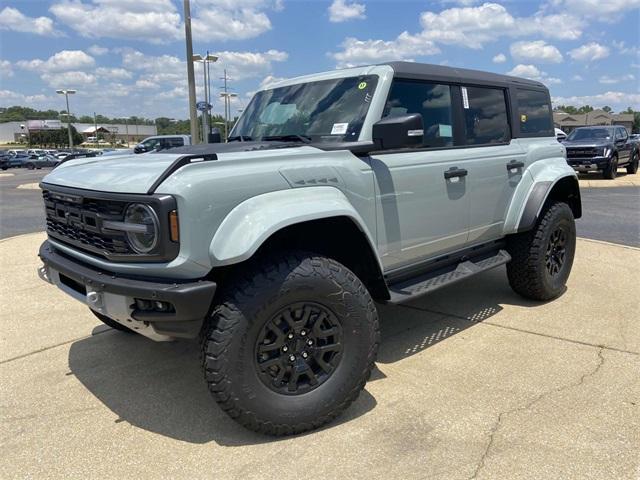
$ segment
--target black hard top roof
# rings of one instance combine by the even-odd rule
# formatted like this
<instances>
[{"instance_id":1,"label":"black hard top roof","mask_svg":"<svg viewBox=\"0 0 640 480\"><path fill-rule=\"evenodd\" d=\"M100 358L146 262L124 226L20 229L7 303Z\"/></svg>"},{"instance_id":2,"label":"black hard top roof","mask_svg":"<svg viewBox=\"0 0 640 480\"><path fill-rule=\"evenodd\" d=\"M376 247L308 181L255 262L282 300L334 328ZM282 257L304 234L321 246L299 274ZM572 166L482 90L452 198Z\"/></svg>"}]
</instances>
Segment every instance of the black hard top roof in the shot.
<instances>
[{"instance_id":1,"label":"black hard top roof","mask_svg":"<svg viewBox=\"0 0 640 480\"><path fill-rule=\"evenodd\" d=\"M392 67L397 77L412 79L426 79L451 83L459 83L483 85L509 86L532 87L538 89L546 89L545 85L536 81L515 77L476 70L421 63L397 61L384 63L381 65L388 65Z\"/></svg>"}]
</instances>

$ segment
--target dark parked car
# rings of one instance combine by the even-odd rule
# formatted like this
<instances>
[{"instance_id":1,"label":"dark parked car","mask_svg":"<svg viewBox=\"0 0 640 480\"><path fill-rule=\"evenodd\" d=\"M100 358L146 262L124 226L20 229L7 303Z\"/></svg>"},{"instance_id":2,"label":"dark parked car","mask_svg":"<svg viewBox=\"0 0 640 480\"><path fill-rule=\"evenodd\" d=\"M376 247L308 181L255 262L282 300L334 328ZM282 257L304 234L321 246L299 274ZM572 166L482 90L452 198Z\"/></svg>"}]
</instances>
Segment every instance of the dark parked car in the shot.
<instances>
[{"instance_id":1,"label":"dark parked car","mask_svg":"<svg viewBox=\"0 0 640 480\"><path fill-rule=\"evenodd\" d=\"M633 174L637 173L639 160L638 149L638 144L631 140L625 128L620 126L596 126L578 128L571 132L563 143L567 151L567 163L578 172L602 171L605 178L612 179L616 177L618 168L626 166L627 173Z\"/></svg>"},{"instance_id":2,"label":"dark parked car","mask_svg":"<svg viewBox=\"0 0 640 480\"><path fill-rule=\"evenodd\" d=\"M19 154L13 155L10 154L3 156L0 162L0 167L2 170L6 170L9 168L17 168L25 166L25 162L29 160L29 156L25 154Z\"/></svg>"}]
</instances>

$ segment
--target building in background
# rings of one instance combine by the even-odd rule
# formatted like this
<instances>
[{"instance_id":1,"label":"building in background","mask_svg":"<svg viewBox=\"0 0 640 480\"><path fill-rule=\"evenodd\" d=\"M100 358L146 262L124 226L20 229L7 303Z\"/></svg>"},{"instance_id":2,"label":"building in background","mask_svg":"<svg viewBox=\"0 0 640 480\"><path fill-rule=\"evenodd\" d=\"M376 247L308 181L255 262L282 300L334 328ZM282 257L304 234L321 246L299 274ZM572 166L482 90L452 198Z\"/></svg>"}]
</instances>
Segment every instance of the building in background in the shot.
<instances>
[{"instance_id":1,"label":"building in background","mask_svg":"<svg viewBox=\"0 0 640 480\"><path fill-rule=\"evenodd\" d=\"M630 134L632 131L634 120L634 115L630 113L611 114L603 110L594 110L590 112L582 114L570 114L560 111L553 112L554 126L561 129L567 134L576 128L587 126L610 125L620 125L625 127Z\"/></svg>"},{"instance_id":2,"label":"building in background","mask_svg":"<svg viewBox=\"0 0 640 480\"><path fill-rule=\"evenodd\" d=\"M46 130L53 130L61 128L66 128L66 123L59 120L30 120L22 122L10 122L0 123L0 143L26 143L31 133ZM99 124L97 127L97 134L103 137L106 142L111 143L125 143L135 144L147 137L157 135L157 129L155 125L130 124ZM76 130L84 136L85 140L96 136L96 126L91 123L72 123Z\"/></svg>"}]
</instances>

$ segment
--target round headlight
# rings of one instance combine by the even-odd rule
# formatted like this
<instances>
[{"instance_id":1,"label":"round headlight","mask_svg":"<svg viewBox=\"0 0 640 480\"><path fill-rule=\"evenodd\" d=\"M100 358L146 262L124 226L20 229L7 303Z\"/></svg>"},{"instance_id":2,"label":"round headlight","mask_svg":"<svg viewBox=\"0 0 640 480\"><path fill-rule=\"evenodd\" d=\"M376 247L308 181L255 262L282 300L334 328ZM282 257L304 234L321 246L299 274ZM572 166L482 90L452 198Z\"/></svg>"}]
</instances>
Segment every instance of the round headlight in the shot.
<instances>
[{"instance_id":1,"label":"round headlight","mask_svg":"<svg viewBox=\"0 0 640 480\"><path fill-rule=\"evenodd\" d=\"M125 223L132 224L132 227L138 225L140 228L131 228L126 234L129 244L137 253L144 254L148 253L156 247L158 240L159 222L156 214L149 206L141 204L132 204L127 207L124 219Z\"/></svg>"}]
</instances>

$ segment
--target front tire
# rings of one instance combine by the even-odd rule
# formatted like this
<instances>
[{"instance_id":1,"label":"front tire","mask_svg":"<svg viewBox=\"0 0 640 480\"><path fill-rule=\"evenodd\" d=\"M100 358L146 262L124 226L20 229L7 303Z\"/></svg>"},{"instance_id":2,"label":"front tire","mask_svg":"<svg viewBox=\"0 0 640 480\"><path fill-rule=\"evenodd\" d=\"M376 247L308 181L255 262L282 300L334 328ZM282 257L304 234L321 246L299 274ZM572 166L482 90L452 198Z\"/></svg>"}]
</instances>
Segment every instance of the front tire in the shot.
<instances>
[{"instance_id":1,"label":"front tire","mask_svg":"<svg viewBox=\"0 0 640 480\"><path fill-rule=\"evenodd\" d=\"M604 178L609 179L615 179L617 175L618 165L618 159L617 155L614 155L611 159L607 167L603 170L603 174Z\"/></svg>"},{"instance_id":2,"label":"front tire","mask_svg":"<svg viewBox=\"0 0 640 480\"><path fill-rule=\"evenodd\" d=\"M574 217L570 207L565 203L558 202L550 205L544 212L533 230L512 236L509 240L508 249L512 257L511 262L507 264L507 272L510 285L515 292L526 298L542 301L553 299L562 294L569 276L574 258L576 243L576 234Z\"/></svg>"},{"instance_id":3,"label":"front tire","mask_svg":"<svg viewBox=\"0 0 640 480\"><path fill-rule=\"evenodd\" d=\"M358 277L337 261L311 253L295 252L275 256L261 261L231 281L229 287L208 321L203 336L203 370L209 389L217 402L226 413L248 429L271 435L289 435L317 428L338 416L357 398L369 377L374 364L379 342L378 312L369 293Z\"/></svg>"},{"instance_id":4,"label":"front tire","mask_svg":"<svg viewBox=\"0 0 640 480\"><path fill-rule=\"evenodd\" d=\"M636 174L638 170L640 159L638 152L635 152L632 156L632 157L629 164L628 164L626 168L627 174Z\"/></svg>"}]
</instances>

